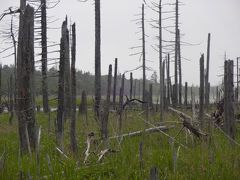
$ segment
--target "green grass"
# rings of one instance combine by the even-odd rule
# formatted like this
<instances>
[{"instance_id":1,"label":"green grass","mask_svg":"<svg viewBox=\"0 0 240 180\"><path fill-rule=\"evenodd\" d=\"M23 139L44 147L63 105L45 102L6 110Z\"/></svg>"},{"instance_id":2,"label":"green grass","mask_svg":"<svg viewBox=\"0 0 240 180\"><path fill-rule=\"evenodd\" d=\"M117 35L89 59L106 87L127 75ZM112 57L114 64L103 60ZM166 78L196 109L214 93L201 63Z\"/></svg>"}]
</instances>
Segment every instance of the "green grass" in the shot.
<instances>
[{"instance_id":1,"label":"green grass","mask_svg":"<svg viewBox=\"0 0 240 180\"><path fill-rule=\"evenodd\" d=\"M206 144L195 138L193 143L188 136L188 143L186 143L185 130L177 137L178 141L189 147L189 150L180 147L179 154L176 165L176 171L174 172L173 154L174 150L178 149L179 144L171 142L169 138L160 133L144 134L137 137L126 138L122 141L120 147L117 140L111 140L109 144L110 148L119 152L107 154L101 163L97 162L97 154L104 149L103 144L98 145L99 133L96 123L93 117L93 113L89 112L88 127L86 121L82 116L78 116L77 123L78 153L75 155L71 153L69 146L69 120L65 125L65 152L70 159L65 158L56 151L54 123L55 113L51 113L51 129L48 133L48 117L42 113L37 114L38 125L42 127L42 131L40 153L40 174L38 174L36 159L36 155L33 153L31 159L27 154L20 159L17 127L17 123L15 119L13 125L8 125L8 114L2 114L0 117L0 155L5 151L6 153L4 167L0 171L0 179L20 179L20 169L25 180L30 174L34 179L149 179L150 167L157 167L159 172L159 179L239 179L240 175L240 148L231 145L221 132L214 130L213 142L210 147ZM123 122L123 132L130 132L151 127L144 123L142 119L144 116L138 111L127 111L127 117ZM94 153L90 155L88 162L84 165L84 151L86 147L86 137L89 132L95 132L96 144L92 145L91 149ZM117 127L117 117L114 113L110 114L109 127L110 136L116 135ZM142 141L143 145L143 165L142 169L140 168L139 153L139 146ZM181 124L176 124L174 129L167 131L171 136L175 136L181 128ZM159 118L158 114L153 113L149 118L152 123L156 123ZM178 121L175 115L169 114L166 117L166 121ZM50 169L46 156L50 156L51 164ZM240 142L240 135L238 131L237 141ZM175 123L167 123L170 125ZM51 175L51 168L53 171Z\"/></svg>"}]
</instances>

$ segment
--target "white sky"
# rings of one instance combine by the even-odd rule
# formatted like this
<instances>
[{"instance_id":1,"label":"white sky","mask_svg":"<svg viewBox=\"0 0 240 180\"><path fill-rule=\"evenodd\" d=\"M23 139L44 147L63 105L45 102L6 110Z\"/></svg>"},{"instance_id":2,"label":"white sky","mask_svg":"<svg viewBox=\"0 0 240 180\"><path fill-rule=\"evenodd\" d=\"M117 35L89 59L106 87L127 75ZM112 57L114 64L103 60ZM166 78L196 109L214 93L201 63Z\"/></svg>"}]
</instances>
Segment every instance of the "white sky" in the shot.
<instances>
[{"instance_id":1,"label":"white sky","mask_svg":"<svg viewBox=\"0 0 240 180\"><path fill-rule=\"evenodd\" d=\"M181 0L186 4L180 7L180 30L184 35L181 40L185 42L196 44L201 43L197 46L182 46L182 56L192 60L190 61L183 60L182 64L183 72L183 82L187 81L194 84L199 84L199 60L201 52L206 54L207 44L207 35L209 31L212 34L210 68L210 84L218 84L222 79L216 75L223 74L223 63L225 50L228 58L236 61L236 57L240 55L240 25L239 21L240 13L240 0ZM107 74L107 70L109 64L114 62L115 57L119 57L119 72L121 73L127 70L133 69L141 65L139 61L139 56L128 56L132 53L137 52L129 49L130 47L142 45L138 40L141 34L134 34L139 30L134 22L130 21L139 18L133 15L141 13L141 8L142 0L101 0L102 46L102 74ZM77 68L86 71L94 72L94 11L93 0L83 3L73 0L61 0L60 4L56 7L48 11L49 16L54 16L60 20L49 26L54 27L60 27L66 15L71 18L71 22L76 22L77 26ZM147 53L146 58L148 59L147 66L158 72L158 53L150 47L158 42L153 37L158 35L156 30L152 29L146 21L146 33L149 37L147 39ZM12 6L18 6L20 0L0 0L0 13ZM60 29L49 30L48 34L51 41L59 41L60 37ZM148 7L146 10L146 20L159 17L156 13L152 12ZM2 59L2 55L0 55L0 61L4 64L9 64L13 63L13 58ZM174 36L164 32L163 40L174 40ZM164 21L162 26L173 25L174 21ZM134 77L141 78L141 70L134 72ZM6 19L0 22L0 29L6 26ZM0 47L2 48L10 46L1 42ZM147 76L149 79L153 71L147 71ZM163 0L163 4L167 2L171 2L175 0ZM169 7L163 7L163 11L169 10ZM164 17L169 16L164 13ZM174 74L172 69L171 74Z\"/></svg>"}]
</instances>

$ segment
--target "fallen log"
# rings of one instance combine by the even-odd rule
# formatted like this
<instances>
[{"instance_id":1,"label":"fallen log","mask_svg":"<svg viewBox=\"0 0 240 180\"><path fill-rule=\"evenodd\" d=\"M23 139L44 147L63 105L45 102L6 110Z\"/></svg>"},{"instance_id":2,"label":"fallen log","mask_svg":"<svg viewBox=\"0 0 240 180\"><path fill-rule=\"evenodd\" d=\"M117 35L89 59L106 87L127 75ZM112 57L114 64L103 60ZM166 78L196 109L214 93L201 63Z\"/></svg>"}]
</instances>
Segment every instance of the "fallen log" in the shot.
<instances>
[{"instance_id":1,"label":"fallen log","mask_svg":"<svg viewBox=\"0 0 240 180\"><path fill-rule=\"evenodd\" d=\"M174 128L176 126L168 126L170 127L164 126L160 126L156 127L143 130L141 130L137 131L124 134L115 136L109 137L109 140L114 139L129 137L132 137L142 135L144 133L150 133L159 132L159 130L164 131L166 131L170 129L170 128Z\"/></svg>"},{"instance_id":2,"label":"fallen log","mask_svg":"<svg viewBox=\"0 0 240 180\"><path fill-rule=\"evenodd\" d=\"M183 126L186 128L192 133L199 138L204 138L208 135L207 134L202 132L201 130L196 128L190 123L192 119L190 116L180 111L173 108L169 107L169 111L170 110L174 112L180 116L180 118L183 122Z\"/></svg>"}]
</instances>

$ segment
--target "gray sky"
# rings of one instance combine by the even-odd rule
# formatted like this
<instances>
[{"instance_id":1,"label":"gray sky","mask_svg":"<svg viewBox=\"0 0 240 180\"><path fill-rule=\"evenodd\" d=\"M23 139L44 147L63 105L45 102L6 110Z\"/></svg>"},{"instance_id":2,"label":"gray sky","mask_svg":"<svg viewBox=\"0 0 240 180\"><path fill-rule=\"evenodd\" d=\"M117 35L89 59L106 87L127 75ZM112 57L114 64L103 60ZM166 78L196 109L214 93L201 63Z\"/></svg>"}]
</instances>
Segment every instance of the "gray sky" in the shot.
<instances>
[{"instance_id":1,"label":"gray sky","mask_svg":"<svg viewBox=\"0 0 240 180\"><path fill-rule=\"evenodd\" d=\"M182 66L183 70L183 82L187 81L194 84L199 84L199 59L201 53L206 53L207 45L207 35L209 31L212 35L211 50L210 75L210 84L218 84L222 78L216 76L223 73L223 63L225 50L228 58L235 60L237 56L240 56L240 34L239 36L240 28L239 18L240 16L240 0L181 0L186 4L180 7L180 30L184 35L181 40L188 43L199 44L198 46L182 46L182 56L192 61L183 60ZM136 24L130 20L138 18L135 14L139 14L141 11L142 0L101 0L102 46L102 74L107 74L107 70L109 64L114 62L115 57L119 57L119 72L134 69L142 64L139 60L139 56L128 56L132 53L137 52L128 48L141 45L140 39L140 34L134 33L139 31ZM61 3L56 7L48 11L49 16L54 16L60 20L49 26L54 27L60 27L63 19L67 15L71 18L71 22L76 22L77 26L77 68L86 71L94 72L94 11L93 0L85 3L78 2L77 0L61 0ZM159 42L153 37L157 35L157 31L151 28L148 22L146 25L146 33L149 37L147 39L147 66L158 72L158 53L151 48L150 46ZM0 12L2 12L10 6L18 6L20 0L0 0L1 3ZM49 30L48 34L51 41L59 41L60 37L60 30ZM148 7L146 10L146 20L159 17L156 13L152 12ZM164 31L164 40L174 40L174 36ZM13 63L12 58L2 59L0 54L0 61L4 64L8 64ZM141 70L134 72L134 77L141 78ZM163 26L169 25L173 25L174 21L163 21ZM7 19L0 22L0 27L6 27L5 23ZM147 71L147 76L149 79L153 71ZM163 7L163 11L168 10L175 7ZM1 48L9 46L1 42L0 46ZM163 3L171 2L174 0L163 0ZM170 16L164 13L164 17ZM173 68L171 71L173 75Z\"/></svg>"}]
</instances>

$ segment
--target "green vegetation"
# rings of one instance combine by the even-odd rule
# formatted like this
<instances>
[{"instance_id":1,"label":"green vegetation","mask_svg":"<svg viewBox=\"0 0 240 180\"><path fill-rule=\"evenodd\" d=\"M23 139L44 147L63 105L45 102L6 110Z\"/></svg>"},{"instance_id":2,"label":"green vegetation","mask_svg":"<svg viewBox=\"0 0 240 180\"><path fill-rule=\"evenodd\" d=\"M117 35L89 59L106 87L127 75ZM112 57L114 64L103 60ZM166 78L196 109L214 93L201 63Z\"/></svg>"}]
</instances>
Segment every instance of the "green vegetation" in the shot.
<instances>
[{"instance_id":1,"label":"green vegetation","mask_svg":"<svg viewBox=\"0 0 240 180\"><path fill-rule=\"evenodd\" d=\"M0 155L4 154L0 163L0 179L19 179L21 170L24 180L30 176L34 179L149 179L150 167L157 167L159 172L159 179L238 179L240 176L240 147L232 146L223 134L216 129L214 131L212 144L209 145L194 137L193 142L188 134L186 143L186 131L181 132L176 138L176 140L189 147L189 150L179 147L178 143L173 144L171 140L160 132L133 137L126 138L119 144L118 140L111 140L109 144L110 148L118 152L107 154L101 162L97 162L99 152L104 149L103 144L99 144L99 132L92 112L89 112L88 125L81 115L78 115L77 122L78 154L75 155L70 152L69 145L69 120L65 124L65 154L70 158L68 159L56 151L54 123L55 117L55 113L51 113L51 127L48 133L48 116L42 113L37 114L38 125L42 127L41 141L40 146L40 175L38 172L36 154L32 154L32 157L25 155L20 159L18 145L17 123L15 119L13 125L8 125L8 114L2 114L0 119ZM129 111L128 109L126 118L123 123L123 132L131 132L151 127L144 123L143 116L140 111ZM169 125L175 124L175 127L166 132L175 138L181 128L181 124L175 122L179 122L178 117L169 113L166 118L166 124ZM96 141L91 146L91 154L86 164L83 163L85 155L87 133L94 132ZM117 117L115 113L111 113L109 123L110 136L116 135L117 129ZM140 168L139 153L139 146L142 141L143 147L143 165L142 169ZM156 125L160 116L156 113L152 113L150 121ZM175 164L173 158L174 152L179 155ZM238 131L237 141L240 142L240 134ZM48 162L47 155L50 159L50 166ZM174 165L176 169L174 172Z\"/></svg>"}]
</instances>

